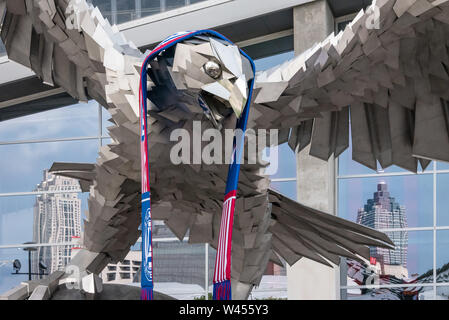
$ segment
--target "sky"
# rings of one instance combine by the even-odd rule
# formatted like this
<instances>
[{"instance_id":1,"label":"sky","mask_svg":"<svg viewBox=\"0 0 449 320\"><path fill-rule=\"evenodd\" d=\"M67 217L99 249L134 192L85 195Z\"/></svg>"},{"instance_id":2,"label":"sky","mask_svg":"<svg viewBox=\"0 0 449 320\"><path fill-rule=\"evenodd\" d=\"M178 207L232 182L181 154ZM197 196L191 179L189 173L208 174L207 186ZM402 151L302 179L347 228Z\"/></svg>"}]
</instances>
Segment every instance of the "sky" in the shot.
<instances>
[{"instance_id":1,"label":"sky","mask_svg":"<svg viewBox=\"0 0 449 320\"><path fill-rule=\"evenodd\" d=\"M42 181L42 171L56 161L79 162L95 162L98 150L98 140L89 141L53 142L32 144L0 145L0 193L33 191L36 185ZM354 179L340 179L339 184L339 199L338 212L341 217L354 221L358 211L375 192L377 183L382 180L388 184L391 194L406 209L409 227L431 227L433 223L433 175L412 176L402 177ZM66 107L0 123L0 141L80 137L94 136L98 134L98 110L95 102ZM21 196L19 197L0 197L0 245L17 244L32 240L32 229L34 196ZM410 273L422 273L432 268L433 254L433 231L414 231L409 233L408 265ZM437 226L449 226L449 174L440 174L437 179ZM279 146L279 170L272 178L296 178L296 162L294 153L286 144ZM357 174L371 174L375 172L351 161L351 152L349 148L340 158L340 175ZM449 262L449 230L437 232L437 267ZM26 277L10 275L13 265L7 264L0 268L0 293L22 282ZM264 70L292 58L294 53L290 52L280 55L256 61L257 70ZM23 250L13 249L0 249L0 260L21 259L23 267L22 272L27 270L27 257ZM291 198L296 200L296 181L289 182L273 182L272 187ZM106 134L108 114L103 110L102 121L102 131ZM87 210L87 194L82 194L83 210ZM438 164L438 169L449 169L449 164ZM400 168L389 168L385 172L401 172Z\"/></svg>"}]
</instances>

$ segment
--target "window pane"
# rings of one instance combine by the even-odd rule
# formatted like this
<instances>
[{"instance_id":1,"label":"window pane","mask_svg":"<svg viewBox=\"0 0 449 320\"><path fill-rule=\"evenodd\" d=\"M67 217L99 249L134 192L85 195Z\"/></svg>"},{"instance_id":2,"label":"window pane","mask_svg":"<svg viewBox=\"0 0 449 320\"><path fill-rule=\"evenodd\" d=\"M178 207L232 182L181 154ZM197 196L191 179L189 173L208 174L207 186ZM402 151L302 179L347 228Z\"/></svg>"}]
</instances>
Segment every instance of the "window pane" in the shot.
<instances>
[{"instance_id":1,"label":"window pane","mask_svg":"<svg viewBox=\"0 0 449 320\"><path fill-rule=\"evenodd\" d=\"M1 122L0 129L0 142L10 141L43 139L56 138L79 137L94 136L98 135L98 118L97 103L93 101L86 103L81 103L48 111L43 112Z\"/></svg>"},{"instance_id":2,"label":"window pane","mask_svg":"<svg viewBox=\"0 0 449 320\"><path fill-rule=\"evenodd\" d=\"M87 211L88 213L88 201L90 194L89 192L85 192L83 193L78 193L78 196L81 200L81 230L83 233L84 229L84 220L87 219L86 214Z\"/></svg>"},{"instance_id":3,"label":"window pane","mask_svg":"<svg viewBox=\"0 0 449 320\"><path fill-rule=\"evenodd\" d=\"M14 248L12 249L0 249L0 295L13 288L19 285L24 281L28 281L28 275L22 275L20 274L14 275L11 273L15 272L13 269L13 262L16 258L20 261L21 265L20 273L28 273L28 253L22 249Z\"/></svg>"},{"instance_id":4,"label":"window pane","mask_svg":"<svg viewBox=\"0 0 449 320\"><path fill-rule=\"evenodd\" d=\"M79 237L82 229L82 217L87 208L88 193L71 193L69 194L56 194L8 197L0 197L0 245L20 244L31 241L39 243L55 243L68 242L72 241L73 237Z\"/></svg>"},{"instance_id":5,"label":"window pane","mask_svg":"<svg viewBox=\"0 0 449 320\"><path fill-rule=\"evenodd\" d=\"M185 6L186 2L185 0L166 0L166 11L175 9L181 7Z\"/></svg>"},{"instance_id":6,"label":"window pane","mask_svg":"<svg viewBox=\"0 0 449 320\"><path fill-rule=\"evenodd\" d=\"M437 162L437 170L449 170L449 163L443 162Z\"/></svg>"},{"instance_id":7,"label":"window pane","mask_svg":"<svg viewBox=\"0 0 449 320\"><path fill-rule=\"evenodd\" d=\"M70 141L28 144L10 145L0 145L0 193L19 192L29 192L35 190L37 184L42 181L43 170L49 169L54 162L80 162L95 163L98 152L98 140L90 140L86 141Z\"/></svg>"},{"instance_id":8,"label":"window pane","mask_svg":"<svg viewBox=\"0 0 449 320\"><path fill-rule=\"evenodd\" d=\"M105 19L109 19L108 20L111 24L113 23L112 19L111 8L111 0L88 0L89 3L90 1L93 5L98 7L102 14Z\"/></svg>"},{"instance_id":9,"label":"window pane","mask_svg":"<svg viewBox=\"0 0 449 320\"><path fill-rule=\"evenodd\" d=\"M156 14L160 12L161 10L161 5L159 0L141 0L141 16L143 17Z\"/></svg>"},{"instance_id":10,"label":"window pane","mask_svg":"<svg viewBox=\"0 0 449 320\"><path fill-rule=\"evenodd\" d=\"M112 143L113 139L112 141L112 138L103 138L102 141L102 146L104 146Z\"/></svg>"},{"instance_id":11,"label":"window pane","mask_svg":"<svg viewBox=\"0 0 449 320\"><path fill-rule=\"evenodd\" d=\"M0 197L0 245L21 244L29 241L33 241L33 212L36 201L36 196L22 196L18 197Z\"/></svg>"},{"instance_id":12,"label":"window pane","mask_svg":"<svg viewBox=\"0 0 449 320\"><path fill-rule=\"evenodd\" d=\"M286 182L271 182L271 183L270 187L276 191L291 199L296 201L297 200L296 181L288 181Z\"/></svg>"},{"instance_id":13,"label":"window pane","mask_svg":"<svg viewBox=\"0 0 449 320\"><path fill-rule=\"evenodd\" d=\"M341 176L347 175L364 174L374 174L377 172L364 166L355 161L352 160L352 148L350 147L339 156L338 167L338 175Z\"/></svg>"},{"instance_id":14,"label":"window pane","mask_svg":"<svg viewBox=\"0 0 449 320\"><path fill-rule=\"evenodd\" d=\"M449 283L449 230L438 230L437 233L437 243L436 247L437 253L436 257L437 277L437 282L443 283L441 282Z\"/></svg>"},{"instance_id":15,"label":"window pane","mask_svg":"<svg viewBox=\"0 0 449 320\"><path fill-rule=\"evenodd\" d=\"M260 71L262 70L266 70L275 66L281 64L286 61L293 58L294 56L294 52L292 51L276 55L269 57L258 59L254 61L256 68L256 70Z\"/></svg>"},{"instance_id":16,"label":"window pane","mask_svg":"<svg viewBox=\"0 0 449 320\"><path fill-rule=\"evenodd\" d=\"M398 288L381 288L373 290L369 289L358 289L354 288L341 290L341 299L344 300L434 300L433 287L421 287L419 292L416 290L410 291L410 289L415 289L408 287L402 287Z\"/></svg>"},{"instance_id":17,"label":"window pane","mask_svg":"<svg viewBox=\"0 0 449 320\"><path fill-rule=\"evenodd\" d=\"M405 216L405 225L409 227L428 227L433 226L433 175L412 175L408 176L403 176L355 179L339 179L338 204L338 212L339 216L354 222L358 221L357 217L365 216L366 223L376 223L368 226L374 227L378 226L382 228L396 228L401 227L401 219ZM383 210L384 214L375 214Z\"/></svg>"},{"instance_id":18,"label":"window pane","mask_svg":"<svg viewBox=\"0 0 449 320\"><path fill-rule=\"evenodd\" d=\"M430 283L433 282L433 275L426 275L429 271L433 272L433 231L413 231L408 233L407 267L408 273L410 278L418 277L418 282Z\"/></svg>"},{"instance_id":19,"label":"window pane","mask_svg":"<svg viewBox=\"0 0 449 320\"><path fill-rule=\"evenodd\" d=\"M0 295L13 288L19 286L21 282L29 280L29 261L31 261L31 280L45 279L48 275L58 270L64 270L66 264L70 261L72 253L70 247L66 246L47 246L45 247L34 247L29 257L28 251L23 248L0 249ZM56 269L52 269L51 259L59 264ZM13 268L13 262L17 259L20 264L14 264L20 266L20 269ZM61 256L68 256L68 259L61 258ZM47 258L46 257L50 258L50 262Z\"/></svg>"},{"instance_id":20,"label":"window pane","mask_svg":"<svg viewBox=\"0 0 449 320\"><path fill-rule=\"evenodd\" d=\"M117 0L117 24L118 24L136 19L136 16L135 1L123 0Z\"/></svg>"},{"instance_id":21,"label":"window pane","mask_svg":"<svg viewBox=\"0 0 449 320\"><path fill-rule=\"evenodd\" d=\"M288 145L286 142L278 147L277 153L278 151L277 159L275 159L275 153L271 154L268 160L271 158L272 160L269 167L268 167L266 172L275 173L270 176L271 179L282 178L296 178L296 158L295 154ZM270 148L271 151L275 148Z\"/></svg>"},{"instance_id":22,"label":"window pane","mask_svg":"<svg viewBox=\"0 0 449 320\"><path fill-rule=\"evenodd\" d=\"M394 241L397 245L395 250L390 250L371 247L371 257L369 265L348 259L345 271L343 267L341 272L346 272L347 276L347 286L356 289L361 299L361 295L376 296L385 291L383 290L371 289L357 289L358 286L376 285L380 287L393 284L395 285L402 284L406 285L413 281L417 283L433 283L433 231L410 231L404 233L400 243ZM423 287L408 287L405 291L416 292ZM404 259L400 262L394 257L397 255L404 255ZM397 290L390 288L388 292L398 294ZM406 294L403 288L399 294ZM391 233L388 234L392 238ZM356 292L351 293L356 294Z\"/></svg>"},{"instance_id":23,"label":"window pane","mask_svg":"<svg viewBox=\"0 0 449 320\"><path fill-rule=\"evenodd\" d=\"M437 174L437 196L436 194L437 202L437 226L449 226L449 174Z\"/></svg>"},{"instance_id":24,"label":"window pane","mask_svg":"<svg viewBox=\"0 0 449 320\"><path fill-rule=\"evenodd\" d=\"M440 300L449 300L449 286L440 286L436 288L437 292L437 299Z\"/></svg>"}]
</instances>

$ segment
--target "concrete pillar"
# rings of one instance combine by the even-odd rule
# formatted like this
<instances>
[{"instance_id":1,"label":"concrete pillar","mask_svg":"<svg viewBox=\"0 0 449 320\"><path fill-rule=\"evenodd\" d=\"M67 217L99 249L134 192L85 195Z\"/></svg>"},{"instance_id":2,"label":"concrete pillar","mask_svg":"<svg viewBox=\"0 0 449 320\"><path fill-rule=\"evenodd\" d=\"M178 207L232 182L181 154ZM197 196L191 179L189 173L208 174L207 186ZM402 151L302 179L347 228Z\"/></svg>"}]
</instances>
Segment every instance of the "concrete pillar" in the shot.
<instances>
[{"instance_id":1,"label":"concrete pillar","mask_svg":"<svg viewBox=\"0 0 449 320\"><path fill-rule=\"evenodd\" d=\"M335 199L335 163L333 157L327 162L309 156L309 147L296 155L297 159L297 191L298 201L309 206L335 215L334 205ZM309 300L321 299L330 300L339 299L339 277L338 268L333 269L320 264L306 258L302 258L295 265L287 268L288 284L288 299ZM294 47L296 56L315 44L323 40L334 31L334 18L326 0L317 0L294 8Z\"/></svg>"}]
</instances>

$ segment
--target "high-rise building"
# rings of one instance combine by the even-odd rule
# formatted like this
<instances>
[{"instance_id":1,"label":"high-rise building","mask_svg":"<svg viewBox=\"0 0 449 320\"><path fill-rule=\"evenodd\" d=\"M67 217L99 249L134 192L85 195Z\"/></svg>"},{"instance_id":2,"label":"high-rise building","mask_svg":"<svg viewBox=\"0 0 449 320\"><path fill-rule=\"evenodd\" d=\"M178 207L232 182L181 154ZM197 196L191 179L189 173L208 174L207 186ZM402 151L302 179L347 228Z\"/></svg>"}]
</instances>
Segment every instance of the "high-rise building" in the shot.
<instances>
[{"instance_id":1,"label":"high-rise building","mask_svg":"<svg viewBox=\"0 0 449 320\"><path fill-rule=\"evenodd\" d=\"M357 223L376 229L407 228L406 212L405 207L396 202L395 198L390 196L387 184L382 181L377 186L377 192L374 193L374 197L368 200L363 209L358 209ZM375 247L370 248L371 257L375 258L380 264L385 272L395 269L394 265L401 268L402 277L406 277L407 259L408 235L407 231L395 231L393 232L385 232L395 244L395 250L391 250Z\"/></svg>"},{"instance_id":2,"label":"high-rise building","mask_svg":"<svg viewBox=\"0 0 449 320\"><path fill-rule=\"evenodd\" d=\"M57 191L57 193L45 193L37 196L34 208L33 241L37 243L58 243L71 242L73 237L80 237L81 233L81 199L79 199L77 193L68 193L80 190L79 182L74 179L58 176L48 172L48 170L44 170L43 177L43 181L37 186L36 191ZM63 270L71 258L71 245L64 245L62 246L38 247L37 251L33 252L32 265L32 269L34 273L40 273L39 264L41 261L47 268L47 272L51 273L58 270ZM59 193L62 191L67 191L67 193Z\"/></svg>"}]
</instances>

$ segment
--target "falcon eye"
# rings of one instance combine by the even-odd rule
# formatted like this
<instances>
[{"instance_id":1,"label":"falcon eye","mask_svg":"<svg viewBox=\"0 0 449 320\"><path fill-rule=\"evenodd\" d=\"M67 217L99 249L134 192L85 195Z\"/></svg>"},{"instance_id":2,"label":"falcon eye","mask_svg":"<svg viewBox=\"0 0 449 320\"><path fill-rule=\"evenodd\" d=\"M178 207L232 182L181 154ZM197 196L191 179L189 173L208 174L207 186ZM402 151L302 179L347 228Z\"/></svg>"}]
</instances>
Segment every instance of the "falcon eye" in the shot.
<instances>
[{"instance_id":1,"label":"falcon eye","mask_svg":"<svg viewBox=\"0 0 449 320\"><path fill-rule=\"evenodd\" d=\"M220 64L214 61L209 61L205 63L203 67L206 74L215 79L219 78L222 72L222 70Z\"/></svg>"}]
</instances>

